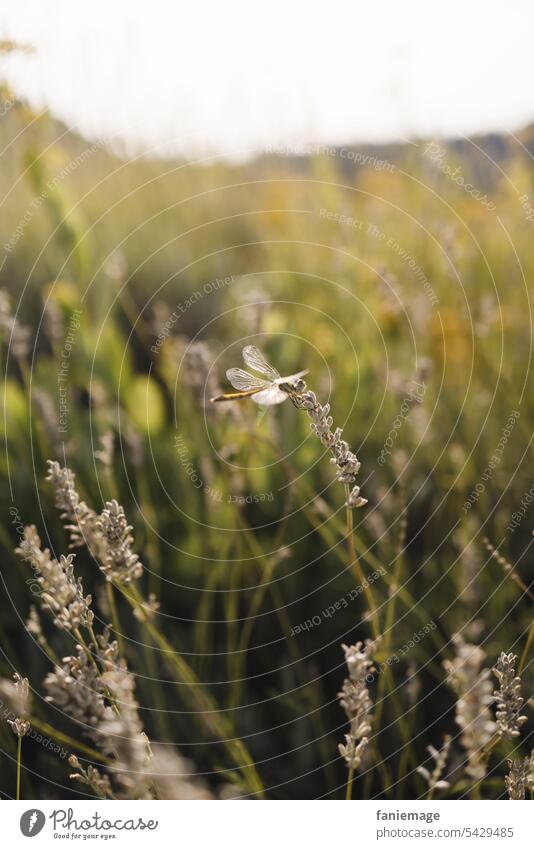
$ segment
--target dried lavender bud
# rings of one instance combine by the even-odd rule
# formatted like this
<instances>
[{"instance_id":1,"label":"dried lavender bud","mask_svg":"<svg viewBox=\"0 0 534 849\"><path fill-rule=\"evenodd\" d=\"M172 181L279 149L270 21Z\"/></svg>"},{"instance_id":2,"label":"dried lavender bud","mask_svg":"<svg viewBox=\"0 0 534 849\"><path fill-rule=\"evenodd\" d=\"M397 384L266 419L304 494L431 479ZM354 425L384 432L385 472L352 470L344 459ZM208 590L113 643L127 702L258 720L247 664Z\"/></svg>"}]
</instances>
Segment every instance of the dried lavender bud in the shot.
<instances>
[{"instance_id":1,"label":"dried lavender bud","mask_svg":"<svg viewBox=\"0 0 534 849\"><path fill-rule=\"evenodd\" d=\"M106 467L110 468L112 466L114 453L114 436L112 430L107 430L102 436L100 442L100 448L94 452L94 456Z\"/></svg>"},{"instance_id":2,"label":"dried lavender bud","mask_svg":"<svg viewBox=\"0 0 534 849\"><path fill-rule=\"evenodd\" d=\"M120 661L117 665L105 672L102 676L101 680L114 699L119 713L114 713L100 726L100 730L105 739L104 748L107 754L113 754L118 762L113 767L117 782L124 788L125 798L150 798L150 791L147 783L146 772L151 759L150 745L142 726L134 693L135 683L134 677L128 670L124 661Z\"/></svg>"},{"instance_id":3,"label":"dried lavender bud","mask_svg":"<svg viewBox=\"0 0 534 849\"><path fill-rule=\"evenodd\" d=\"M135 618L142 622L145 622L156 614L160 607L159 601L154 593L150 593L147 600L141 605L133 609L133 614Z\"/></svg>"},{"instance_id":4,"label":"dried lavender bud","mask_svg":"<svg viewBox=\"0 0 534 849\"><path fill-rule=\"evenodd\" d=\"M36 574L36 580L41 590L41 605L51 612L56 626L63 629L74 630L82 625L90 627L95 616L90 608L91 595L84 596L81 579L74 578L73 553L66 557L62 555L58 561L52 557L48 549L41 550L41 540L34 526L25 527L23 539L16 552L21 558L30 563Z\"/></svg>"},{"instance_id":5,"label":"dried lavender bud","mask_svg":"<svg viewBox=\"0 0 534 849\"><path fill-rule=\"evenodd\" d=\"M532 769L531 757L518 760L508 760L509 773L505 778L505 783L510 800L524 800L528 782Z\"/></svg>"},{"instance_id":6,"label":"dried lavender bud","mask_svg":"<svg viewBox=\"0 0 534 849\"><path fill-rule=\"evenodd\" d=\"M61 512L61 518L67 521L66 528L71 534L71 547L78 547L85 544L98 562L102 571L108 580L127 584L141 576L143 568L138 557L132 550L133 537L131 534L132 528L126 521L124 510L115 499L107 503L100 517L80 499L74 485L74 475L70 469L61 467L56 461L49 461L49 474L47 479L54 484L56 496L56 506Z\"/></svg>"},{"instance_id":7,"label":"dried lavender bud","mask_svg":"<svg viewBox=\"0 0 534 849\"><path fill-rule=\"evenodd\" d=\"M84 502L80 498L75 488L75 476L69 468L60 466L58 462L48 460L49 470L46 480L52 482L55 492L55 504L60 513L60 517L66 522L65 528L70 534L70 548L77 548L85 545L96 559L100 560L105 554L105 547L99 527L97 513Z\"/></svg>"},{"instance_id":8,"label":"dried lavender bud","mask_svg":"<svg viewBox=\"0 0 534 849\"><path fill-rule=\"evenodd\" d=\"M79 771L68 776L73 780L76 780L90 787L99 798L115 798L112 789L110 780L108 776L101 773L98 769L91 765L85 769L75 755L69 756L69 765Z\"/></svg>"},{"instance_id":9,"label":"dried lavender bud","mask_svg":"<svg viewBox=\"0 0 534 849\"><path fill-rule=\"evenodd\" d=\"M456 721L462 731L461 740L467 754L466 773L476 781L482 780L486 773L486 759L483 751L495 732L495 725L489 707L493 703L492 688L489 669L481 669L486 654L480 647L466 643L461 635L457 634L452 638L458 655L451 661L445 661L443 665L448 675L448 682L458 696L456 707Z\"/></svg>"},{"instance_id":10,"label":"dried lavender bud","mask_svg":"<svg viewBox=\"0 0 534 849\"><path fill-rule=\"evenodd\" d=\"M97 636L98 648L98 659L102 666L106 669L114 668L119 657L119 649L117 640L111 640L111 626L106 626L103 632Z\"/></svg>"},{"instance_id":11,"label":"dried lavender bud","mask_svg":"<svg viewBox=\"0 0 534 849\"><path fill-rule=\"evenodd\" d=\"M104 723L113 718L113 710L106 701L106 689L98 670L86 655L81 646L76 646L76 655L63 658L62 666L56 666L53 672L46 676L44 684L48 694L45 700L54 704L82 726L83 732L100 746L105 736L101 730Z\"/></svg>"},{"instance_id":12,"label":"dried lavender bud","mask_svg":"<svg viewBox=\"0 0 534 849\"><path fill-rule=\"evenodd\" d=\"M445 768L449 753L452 737L449 735L445 735L442 748L438 751L432 745L426 748L435 764L432 772L423 766L417 767L417 772L422 775L428 785L429 791L432 792L438 789L448 789L451 784L447 781L442 779L443 772Z\"/></svg>"},{"instance_id":13,"label":"dried lavender bud","mask_svg":"<svg viewBox=\"0 0 534 849\"><path fill-rule=\"evenodd\" d=\"M526 783L526 787L529 792L534 792L534 749L532 749L530 756L528 759L527 772Z\"/></svg>"},{"instance_id":14,"label":"dried lavender bud","mask_svg":"<svg viewBox=\"0 0 534 849\"><path fill-rule=\"evenodd\" d=\"M151 798L151 790L147 770L151 757L150 745L142 726L134 693L135 682L124 661L119 659L117 642L109 640L109 628L98 638L99 646L98 660L104 668L103 674L83 650L81 646L77 646L77 655L63 658L63 664L47 676L44 682L48 695L46 700L54 704L81 725L84 732L106 756L113 758L113 763L106 767L118 789L112 791L112 781L96 770L82 768L76 756L72 756L70 763L78 772L73 778L90 786L98 795L132 799Z\"/></svg>"},{"instance_id":15,"label":"dried lavender bud","mask_svg":"<svg viewBox=\"0 0 534 849\"><path fill-rule=\"evenodd\" d=\"M28 617L26 621L26 626L28 633L32 635L41 646L46 647L46 642L43 635L41 622L39 615L35 606L31 604Z\"/></svg>"},{"instance_id":16,"label":"dried lavender bud","mask_svg":"<svg viewBox=\"0 0 534 849\"><path fill-rule=\"evenodd\" d=\"M131 534L132 526L127 524L124 511L115 499L108 502L98 522L98 526L106 545L106 552L101 564L102 570L108 580L128 584L141 576L143 569L138 557L132 550L133 537Z\"/></svg>"},{"instance_id":17,"label":"dried lavender bud","mask_svg":"<svg viewBox=\"0 0 534 849\"><path fill-rule=\"evenodd\" d=\"M333 419L330 413L330 404L322 405L317 401L315 393L311 391L306 391L298 394L298 407L305 410L311 419L311 430L332 453L331 463L336 467L338 480L345 485L351 487L347 502L347 507L356 508L364 506L368 501L359 495L360 491L359 487L355 485L356 477L360 469L361 464L345 440L341 439L343 429L337 428L332 432Z\"/></svg>"},{"instance_id":18,"label":"dried lavender bud","mask_svg":"<svg viewBox=\"0 0 534 849\"><path fill-rule=\"evenodd\" d=\"M11 727L14 734L18 737L24 737L29 731L31 727L30 722L21 718L17 718L14 720L8 720L8 723Z\"/></svg>"},{"instance_id":19,"label":"dried lavender bud","mask_svg":"<svg viewBox=\"0 0 534 849\"><path fill-rule=\"evenodd\" d=\"M366 640L364 645L361 641L352 646L343 645L349 676L344 682L341 691L338 695L340 705L345 711L350 723L349 734L345 735L345 744L340 744L338 748L348 767L354 769L359 767L368 744L372 718L371 714L372 702L367 687L366 678L373 669L371 657L377 646L377 641Z\"/></svg>"},{"instance_id":20,"label":"dried lavender bud","mask_svg":"<svg viewBox=\"0 0 534 849\"><path fill-rule=\"evenodd\" d=\"M14 681L10 681L5 679L0 679L0 698L7 706L10 713L15 716L15 719L8 719L7 721L16 737L24 737L29 731L31 726L26 717L29 712L29 683L27 678L23 678L19 673L14 673Z\"/></svg>"},{"instance_id":21,"label":"dried lavender bud","mask_svg":"<svg viewBox=\"0 0 534 849\"><path fill-rule=\"evenodd\" d=\"M158 799L171 800L213 799L212 795L202 781L197 778L192 771L193 767L192 763L181 756L175 749L165 745L155 745L147 776L154 788Z\"/></svg>"},{"instance_id":22,"label":"dried lavender bud","mask_svg":"<svg viewBox=\"0 0 534 849\"><path fill-rule=\"evenodd\" d=\"M32 337L32 331L30 327L23 325L13 316L11 306L9 295L3 288L0 292L0 332L13 355L18 358L24 357L29 353Z\"/></svg>"},{"instance_id":23,"label":"dried lavender bud","mask_svg":"<svg viewBox=\"0 0 534 849\"><path fill-rule=\"evenodd\" d=\"M493 692L497 705L496 713L498 733L507 740L520 736L520 727L528 720L526 716L520 715L524 702L521 692L521 679L515 675L516 656L511 653L507 654L502 652L493 671L499 683L499 689Z\"/></svg>"}]
</instances>

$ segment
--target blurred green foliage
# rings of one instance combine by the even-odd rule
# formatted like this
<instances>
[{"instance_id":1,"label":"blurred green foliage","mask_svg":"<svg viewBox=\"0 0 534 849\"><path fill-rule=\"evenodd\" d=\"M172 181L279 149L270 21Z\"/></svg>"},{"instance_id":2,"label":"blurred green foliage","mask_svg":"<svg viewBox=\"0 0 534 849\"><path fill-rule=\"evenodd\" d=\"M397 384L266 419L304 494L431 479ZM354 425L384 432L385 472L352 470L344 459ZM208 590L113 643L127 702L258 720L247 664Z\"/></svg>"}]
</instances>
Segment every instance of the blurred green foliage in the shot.
<instances>
[{"instance_id":1,"label":"blurred green foliage","mask_svg":"<svg viewBox=\"0 0 534 849\"><path fill-rule=\"evenodd\" d=\"M5 339L1 471L3 612L1 629L4 675L14 668L30 678L40 715L53 725L57 718L43 700L41 683L50 663L22 627L32 600L13 550L18 541L16 522L36 523L43 538L58 554L67 545L44 478L46 458L65 459L75 472L81 493L96 509L113 496L124 505L146 573L143 583L161 602L158 624L232 715L273 798L342 794L346 771L336 754L345 720L335 698L345 673L339 644L369 636L361 601L295 638L290 628L319 613L354 587L344 543L343 493L305 415L286 404L262 414L253 404L209 406L208 397L225 386L224 369L239 364L242 345L257 343L283 374L308 367L310 387L331 404L334 418L362 461L362 491L370 504L356 514L356 537L366 572L381 564L388 572L374 587L384 617L396 568L401 586L389 650L396 651L422 626L434 620L438 627L392 669L398 704L386 693L377 745L396 784L388 795L409 798L425 790L414 769L447 731L455 734L453 700L440 663L451 654L450 636L459 629L484 646L490 665L502 649L522 653L531 616L528 601L482 544L486 535L499 544L525 583L532 581L531 510L513 533L506 529L532 483L532 230L518 196L534 197L532 164L526 148L510 141L500 147L497 165L468 145L445 147L447 159L489 195L497 208L492 212L438 170L425 154L425 143L377 151L392 167L377 169L326 153L311 157L265 156L243 163L122 159L104 146L75 136L49 117L17 104L2 118L3 166L0 283L9 291L19 324L31 328L27 350L15 355ZM150 738L175 742L204 772L224 767L180 700L161 659L148 658L135 618L121 608L128 661L138 675L139 699ZM36 744L27 755L34 797L55 796L55 781L66 782L65 763ZM106 621L106 608L94 564L80 552L75 565ZM482 478L514 410L520 412L497 465L486 480ZM416 380L425 391L398 429L394 423ZM67 424L61 432L58 375L66 364ZM385 783L378 769L354 791L379 795ZM4 753L1 790L12 792L14 762ZM405 746L399 725L398 706L409 720L410 739ZM504 786L489 777L484 794L497 797ZM50 643L60 655L69 650L51 629ZM12 751L12 734L2 724L2 749ZM524 675L525 693L532 693L534 678L528 665ZM407 519L406 546L399 552L404 515ZM494 763L501 776L505 748ZM382 453L392 431L391 453Z\"/></svg>"}]
</instances>

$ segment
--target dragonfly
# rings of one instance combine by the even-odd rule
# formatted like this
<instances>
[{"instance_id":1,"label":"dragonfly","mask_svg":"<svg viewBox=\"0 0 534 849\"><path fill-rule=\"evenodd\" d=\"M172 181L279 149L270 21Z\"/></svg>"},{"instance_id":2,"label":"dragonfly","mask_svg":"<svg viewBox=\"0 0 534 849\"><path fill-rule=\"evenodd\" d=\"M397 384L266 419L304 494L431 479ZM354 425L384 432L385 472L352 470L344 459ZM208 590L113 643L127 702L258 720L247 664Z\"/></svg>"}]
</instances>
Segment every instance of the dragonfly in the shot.
<instances>
[{"instance_id":1,"label":"dragonfly","mask_svg":"<svg viewBox=\"0 0 534 849\"><path fill-rule=\"evenodd\" d=\"M302 378L309 370L305 370L284 377L269 363L261 351L253 345L248 345L243 348L242 354L245 365L263 376L259 377L239 368L232 368L226 371L227 378L236 391L219 395L210 399L213 402L234 401L249 398L254 402L262 406L269 406L279 404L289 398L296 407L300 407L300 396L306 389L306 384Z\"/></svg>"}]
</instances>

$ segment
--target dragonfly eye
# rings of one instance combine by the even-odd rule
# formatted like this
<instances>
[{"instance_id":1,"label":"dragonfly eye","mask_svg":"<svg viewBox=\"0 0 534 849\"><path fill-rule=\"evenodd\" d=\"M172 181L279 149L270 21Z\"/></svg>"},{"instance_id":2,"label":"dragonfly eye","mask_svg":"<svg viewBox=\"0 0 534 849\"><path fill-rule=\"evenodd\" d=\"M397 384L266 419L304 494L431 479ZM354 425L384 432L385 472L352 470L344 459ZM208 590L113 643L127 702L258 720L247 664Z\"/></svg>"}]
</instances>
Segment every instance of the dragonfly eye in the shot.
<instances>
[{"instance_id":1,"label":"dragonfly eye","mask_svg":"<svg viewBox=\"0 0 534 849\"><path fill-rule=\"evenodd\" d=\"M304 380L300 378L293 383L293 387L296 392L301 393L306 389L306 384Z\"/></svg>"}]
</instances>

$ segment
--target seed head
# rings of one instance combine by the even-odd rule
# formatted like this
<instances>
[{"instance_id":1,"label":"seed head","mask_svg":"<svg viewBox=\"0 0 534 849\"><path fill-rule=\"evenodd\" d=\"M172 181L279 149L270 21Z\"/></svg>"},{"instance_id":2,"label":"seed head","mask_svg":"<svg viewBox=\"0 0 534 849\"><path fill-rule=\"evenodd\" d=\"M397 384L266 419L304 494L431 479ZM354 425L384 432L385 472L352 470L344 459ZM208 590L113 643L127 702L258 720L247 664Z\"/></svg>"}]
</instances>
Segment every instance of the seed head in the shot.
<instances>
[{"instance_id":1,"label":"seed head","mask_svg":"<svg viewBox=\"0 0 534 849\"><path fill-rule=\"evenodd\" d=\"M147 772L147 776L154 787L158 799L170 800L175 799L180 800L209 799L213 798L206 786L194 775L192 763L184 758L172 747L159 745L153 747L153 755Z\"/></svg>"},{"instance_id":2,"label":"seed head","mask_svg":"<svg viewBox=\"0 0 534 849\"><path fill-rule=\"evenodd\" d=\"M520 715L524 702L521 692L521 680L515 673L516 655L502 652L493 671L499 683L499 689L493 692L497 706L496 716L498 733L505 739L511 739L519 736L521 727L527 720L526 716Z\"/></svg>"},{"instance_id":3,"label":"seed head","mask_svg":"<svg viewBox=\"0 0 534 849\"><path fill-rule=\"evenodd\" d=\"M525 792L532 787L532 781L533 769L532 756L517 760L508 759L509 772L505 779L505 783L510 800L521 800L525 799Z\"/></svg>"},{"instance_id":4,"label":"seed head","mask_svg":"<svg viewBox=\"0 0 534 849\"><path fill-rule=\"evenodd\" d=\"M97 797L104 799L107 798L114 798L110 780L108 776L101 773L98 769L91 765L86 768L84 768L76 756L73 753L69 758L69 765L79 771L70 775L70 778L88 786L93 790Z\"/></svg>"},{"instance_id":5,"label":"seed head","mask_svg":"<svg viewBox=\"0 0 534 849\"><path fill-rule=\"evenodd\" d=\"M15 357L20 358L24 357L29 353L32 336L32 331L30 327L21 324L12 312L10 300L8 293L4 289L0 289L0 332L9 346L11 351Z\"/></svg>"},{"instance_id":6,"label":"seed head","mask_svg":"<svg viewBox=\"0 0 534 849\"><path fill-rule=\"evenodd\" d=\"M417 767L417 772L422 775L428 785L429 791L433 791L439 789L448 789L451 784L447 781L442 779L443 772L445 768L449 753L452 737L449 735L445 735L442 748L439 751L432 746L426 748L435 764L432 772L424 766Z\"/></svg>"},{"instance_id":7,"label":"seed head","mask_svg":"<svg viewBox=\"0 0 534 849\"><path fill-rule=\"evenodd\" d=\"M448 675L448 682L458 697L456 705L456 721L462 731L461 740L467 754L466 773L476 781L483 779L486 773L486 759L483 751L495 732L495 727L489 707L493 703L492 688L489 669L481 668L486 655L480 647L466 643L461 635L457 634L452 638L456 648L456 656L452 661L446 660L443 665Z\"/></svg>"},{"instance_id":8,"label":"seed head","mask_svg":"<svg viewBox=\"0 0 534 849\"><path fill-rule=\"evenodd\" d=\"M332 455L331 462L336 468L338 481L351 488L347 500L347 506L351 508L363 507L367 503L367 499L361 497L359 487L355 485L356 477L360 469L361 465L355 454L351 451L347 442L341 438L343 430L339 427L332 431L333 419L330 413L330 404L320 405L314 392L308 391L299 394L298 406L306 410L311 420L311 430L329 450Z\"/></svg>"},{"instance_id":9,"label":"seed head","mask_svg":"<svg viewBox=\"0 0 534 849\"><path fill-rule=\"evenodd\" d=\"M81 627L79 625L90 626L95 618L91 608L91 595L84 596L81 579L74 576L74 555L70 554L66 557L61 555L59 561L52 557L48 549L41 550L41 540L34 525L24 528L24 536L16 552L22 559L30 563L36 575L36 580L41 590L41 605L51 612L54 618L54 624L61 629L71 630Z\"/></svg>"},{"instance_id":10,"label":"seed head","mask_svg":"<svg viewBox=\"0 0 534 849\"><path fill-rule=\"evenodd\" d=\"M150 791L146 776L146 772L152 756L150 745L139 716L137 702L135 698L135 678L128 670L125 662L121 660L102 675L101 680L113 698L118 711L110 715L102 725L100 729L105 739L105 752L116 757L116 764L113 768L117 781L123 789L126 798L150 798Z\"/></svg>"},{"instance_id":11,"label":"seed head","mask_svg":"<svg viewBox=\"0 0 534 849\"><path fill-rule=\"evenodd\" d=\"M106 545L106 553L101 565L102 570L108 580L127 584L141 576L143 569L138 557L132 550L133 539L131 526L127 524L123 508L115 499L107 503L98 522L98 526Z\"/></svg>"},{"instance_id":12,"label":"seed head","mask_svg":"<svg viewBox=\"0 0 534 849\"><path fill-rule=\"evenodd\" d=\"M14 674L14 681L10 681L5 679L0 679L0 700L6 704L11 715L15 715L15 719L8 719L7 721L16 737L24 737L30 730L30 723L26 718L29 711L30 696L29 695L29 683L27 678L23 678L18 672Z\"/></svg>"},{"instance_id":13,"label":"seed head","mask_svg":"<svg viewBox=\"0 0 534 849\"><path fill-rule=\"evenodd\" d=\"M368 744L372 718L371 714L372 704L366 681L368 675L373 669L371 656L377 645L377 641L366 640L365 644L360 641L351 646L343 645L349 676L344 680L341 692L337 694L340 704L344 710L350 722L349 734L345 735L345 744L339 744L339 752L345 760L347 767L354 769L359 767Z\"/></svg>"},{"instance_id":14,"label":"seed head","mask_svg":"<svg viewBox=\"0 0 534 849\"><path fill-rule=\"evenodd\" d=\"M49 471L46 479L52 483L55 491L55 503L65 524L65 529L70 533L70 548L77 548L86 546L94 557L99 560L105 555L105 549L98 523L98 516L96 512L80 499L75 487L75 475L68 467L61 467L58 462L48 460Z\"/></svg>"},{"instance_id":15,"label":"seed head","mask_svg":"<svg viewBox=\"0 0 534 849\"><path fill-rule=\"evenodd\" d=\"M77 645L75 655L63 658L61 666L56 666L54 670L46 676L44 683L47 694L46 701L51 702L80 724L83 732L98 745L102 746L103 736L102 727L105 722L113 717L113 711L106 699L106 691L97 668L88 658L82 647Z\"/></svg>"}]
</instances>

